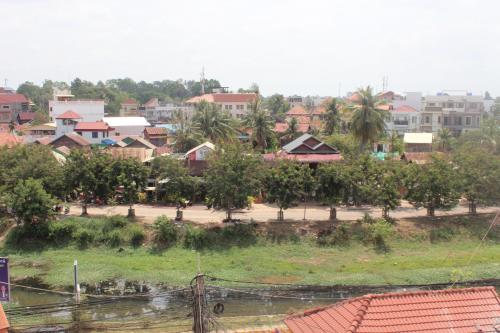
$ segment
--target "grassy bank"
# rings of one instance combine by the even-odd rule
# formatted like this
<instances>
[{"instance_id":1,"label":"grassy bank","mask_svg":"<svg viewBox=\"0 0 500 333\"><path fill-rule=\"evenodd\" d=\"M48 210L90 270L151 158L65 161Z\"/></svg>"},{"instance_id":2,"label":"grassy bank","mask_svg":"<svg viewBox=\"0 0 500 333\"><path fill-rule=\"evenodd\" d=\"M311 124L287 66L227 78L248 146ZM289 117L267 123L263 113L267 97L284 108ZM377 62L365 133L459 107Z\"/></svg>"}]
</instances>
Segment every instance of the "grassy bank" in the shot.
<instances>
[{"instance_id":1,"label":"grassy bank","mask_svg":"<svg viewBox=\"0 0 500 333\"><path fill-rule=\"evenodd\" d=\"M359 241L354 237L346 244L341 245L320 246L314 236L315 230L304 236L285 239L277 236L280 226L276 224L266 227L260 227L253 242L242 244L220 244L225 238L215 238L216 243L196 251L179 242L175 245L159 252L148 245L135 248L125 244L119 248L102 245L82 249L77 243L36 251L3 248L0 254L10 256L13 282L34 276L56 289L72 285L72 267L74 259L78 259L80 281L91 284L116 278L177 286L187 285L196 272L197 262L197 252L200 253L202 271L208 274L229 279L267 282L323 285L344 284L356 285L373 284L417 284L450 282L458 278L468 280L500 277L500 244L497 226L468 263L491 219L491 214L472 218L467 217L453 218L433 222L428 220L399 221L392 236L387 239L388 252L381 251L370 243ZM288 225L283 227L287 234L295 231ZM123 230L129 230L131 226L125 226ZM235 234L227 233L231 238Z\"/></svg>"}]
</instances>

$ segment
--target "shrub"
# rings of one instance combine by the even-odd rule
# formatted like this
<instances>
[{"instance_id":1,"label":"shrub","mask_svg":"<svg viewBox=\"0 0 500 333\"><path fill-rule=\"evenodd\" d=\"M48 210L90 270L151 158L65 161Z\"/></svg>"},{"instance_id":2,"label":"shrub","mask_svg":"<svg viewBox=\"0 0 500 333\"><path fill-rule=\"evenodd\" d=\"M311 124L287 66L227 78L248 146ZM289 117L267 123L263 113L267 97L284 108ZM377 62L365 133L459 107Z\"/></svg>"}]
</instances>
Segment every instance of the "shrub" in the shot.
<instances>
[{"instance_id":1,"label":"shrub","mask_svg":"<svg viewBox=\"0 0 500 333\"><path fill-rule=\"evenodd\" d=\"M57 244L63 244L68 242L73 239L73 235L77 229L77 225L73 221L69 220L68 221L52 222L49 225L49 236L52 241Z\"/></svg>"},{"instance_id":2,"label":"shrub","mask_svg":"<svg viewBox=\"0 0 500 333\"><path fill-rule=\"evenodd\" d=\"M362 225L370 225L375 223L377 221L367 213L365 213L362 219L358 220Z\"/></svg>"},{"instance_id":3,"label":"shrub","mask_svg":"<svg viewBox=\"0 0 500 333\"><path fill-rule=\"evenodd\" d=\"M208 233L205 229L201 228L195 228L191 226L187 226L184 237L184 246L188 248L199 249L210 245L209 236L208 238Z\"/></svg>"},{"instance_id":4,"label":"shrub","mask_svg":"<svg viewBox=\"0 0 500 333\"><path fill-rule=\"evenodd\" d=\"M345 223L341 223L333 230L329 230L325 232L318 234L317 243L321 246L345 246L349 244L350 238L350 231L349 225Z\"/></svg>"},{"instance_id":5,"label":"shrub","mask_svg":"<svg viewBox=\"0 0 500 333\"><path fill-rule=\"evenodd\" d=\"M119 230L113 230L108 234L106 238L106 242L109 246L113 247L117 247L121 245L123 243L123 239L122 234Z\"/></svg>"},{"instance_id":6,"label":"shrub","mask_svg":"<svg viewBox=\"0 0 500 333\"><path fill-rule=\"evenodd\" d=\"M0 234L2 234L9 228L11 224L9 220L5 218L0 218Z\"/></svg>"},{"instance_id":7,"label":"shrub","mask_svg":"<svg viewBox=\"0 0 500 333\"><path fill-rule=\"evenodd\" d=\"M178 231L176 227L168 217L162 215L155 220L154 227L155 231L154 232L154 239L157 245L161 247L167 247L171 246L175 244L178 238Z\"/></svg>"},{"instance_id":8,"label":"shrub","mask_svg":"<svg viewBox=\"0 0 500 333\"><path fill-rule=\"evenodd\" d=\"M114 215L107 218L104 224L103 229L104 232L108 232L118 228L124 228L129 222L126 217L118 215Z\"/></svg>"},{"instance_id":9,"label":"shrub","mask_svg":"<svg viewBox=\"0 0 500 333\"><path fill-rule=\"evenodd\" d=\"M430 237L430 241L432 242L445 241L450 241L456 233L455 230L450 227L439 227L441 228L433 229L431 230L429 235Z\"/></svg>"},{"instance_id":10,"label":"shrub","mask_svg":"<svg viewBox=\"0 0 500 333\"><path fill-rule=\"evenodd\" d=\"M145 239L145 234L143 230L139 227L138 226L134 226L134 227L130 229L130 241L132 246L137 247L141 246Z\"/></svg>"},{"instance_id":11,"label":"shrub","mask_svg":"<svg viewBox=\"0 0 500 333\"><path fill-rule=\"evenodd\" d=\"M256 228L254 224L237 224L233 226L225 226L222 230L222 241L226 244L235 244L239 245L250 244L254 244L257 238Z\"/></svg>"},{"instance_id":12,"label":"shrub","mask_svg":"<svg viewBox=\"0 0 500 333\"><path fill-rule=\"evenodd\" d=\"M373 244L377 250L381 250L385 252L388 251L387 239L394 233L394 228L390 223L383 219L379 219L374 223L368 226L369 231L370 239Z\"/></svg>"},{"instance_id":13,"label":"shrub","mask_svg":"<svg viewBox=\"0 0 500 333\"><path fill-rule=\"evenodd\" d=\"M83 229L79 229L74 235L74 237L77 243L81 248L85 248L92 244L95 238L94 234L88 230Z\"/></svg>"}]
</instances>

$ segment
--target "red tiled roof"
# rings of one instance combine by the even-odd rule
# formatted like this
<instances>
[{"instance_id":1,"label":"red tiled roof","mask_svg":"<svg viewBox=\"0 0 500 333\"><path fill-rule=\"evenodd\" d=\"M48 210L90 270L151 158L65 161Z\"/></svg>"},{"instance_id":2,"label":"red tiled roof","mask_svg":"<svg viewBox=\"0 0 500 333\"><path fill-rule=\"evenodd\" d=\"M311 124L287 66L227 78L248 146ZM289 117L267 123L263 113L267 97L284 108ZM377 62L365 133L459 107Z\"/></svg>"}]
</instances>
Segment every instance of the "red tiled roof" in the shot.
<instances>
[{"instance_id":1,"label":"red tiled roof","mask_svg":"<svg viewBox=\"0 0 500 333\"><path fill-rule=\"evenodd\" d=\"M212 103L249 103L253 101L256 97L256 93L216 93L212 94L207 94L200 96L195 96L185 102L187 103L191 103L195 104L204 101Z\"/></svg>"},{"instance_id":2,"label":"red tiled roof","mask_svg":"<svg viewBox=\"0 0 500 333\"><path fill-rule=\"evenodd\" d=\"M56 117L56 119L82 119L82 117L74 111L69 110Z\"/></svg>"},{"instance_id":3,"label":"red tiled roof","mask_svg":"<svg viewBox=\"0 0 500 333\"><path fill-rule=\"evenodd\" d=\"M402 105L392 111L397 112L417 112L417 110L412 107L408 105Z\"/></svg>"},{"instance_id":4,"label":"red tiled roof","mask_svg":"<svg viewBox=\"0 0 500 333\"><path fill-rule=\"evenodd\" d=\"M148 135L167 135L167 129L162 127L147 127L146 126L145 131Z\"/></svg>"},{"instance_id":5,"label":"red tiled roof","mask_svg":"<svg viewBox=\"0 0 500 333\"><path fill-rule=\"evenodd\" d=\"M337 161L341 160L342 158L341 154L299 154L277 153L267 153L262 155L265 161L270 161L277 160L281 159L294 160L301 163L323 163Z\"/></svg>"},{"instance_id":6,"label":"red tiled roof","mask_svg":"<svg viewBox=\"0 0 500 333\"><path fill-rule=\"evenodd\" d=\"M291 116L308 116L309 114L309 112L303 107L299 105L296 105L288 111L287 110L286 115Z\"/></svg>"},{"instance_id":7,"label":"red tiled roof","mask_svg":"<svg viewBox=\"0 0 500 333\"><path fill-rule=\"evenodd\" d=\"M34 119L36 114L35 112L23 112L19 113L19 119L22 121L30 121Z\"/></svg>"},{"instance_id":8,"label":"red tiled roof","mask_svg":"<svg viewBox=\"0 0 500 333\"><path fill-rule=\"evenodd\" d=\"M282 133L286 132L289 126L288 127L288 123L276 123L275 126L274 131L277 133ZM297 128L297 132L304 133L308 132L310 127L308 123L298 123Z\"/></svg>"},{"instance_id":9,"label":"red tiled roof","mask_svg":"<svg viewBox=\"0 0 500 333\"><path fill-rule=\"evenodd\" d=\"M44 145L47 145L53 141L53 137L46 136L46 137L39 138L34 141L36 143Z\"/></svg>"},{"instance_id":10,"label":"red tiled roof","mask_svg":"<svg viewBox=\"0 0 500 333\"><path fill-rule=\"evenodd\" d=\"M166 146L157 147L155 150L155 154L158 156L162 155L163 154L171 154L173 151L173 147L164 145Z\"/></svg>"},{"instance_id":11,"label":"red tiled roof","mask_svg":"<svg viewBox=\"0 0 500 333\"><path fill-rule=\"evenodd\" d=\"M392 109L392 105L388 104L383 104L376 106L377 109L382 110L388 111Z\"/></svg>"},{"instance_id":12,"label":"red tiled roof","mask_svg":"<svg viewBox=\"0 0 500 333\"><path fill-rule=\"evenodd\" d=\"M0 94L0 104L5 104L24 103L28 103L28 99L23 95L21 94L1 93Z\"/></svg>"},{"instance_id":13,"label":"red tiled roof","mask_svg":"<svg viewBox=\"0 0 500 333\"><path fill-rule=\"evenodd\" d=\"M293 333L322 333L326 332L343 333L400 333L407 332L430 333L464 333L495 332L494 326L500 316L500 301L494 287L480 287L474 288L392 293L376 295L368 295L352 299L326 307L309 310L302 314L291 316L285 319L285 323Z\"/></svg>"},{"instance_id":14,"label":"red tiled roof","mask_svg":"<svg viewBox=\"0 0 500 333\"><path fill-rule=\"evenodd\" d=\"M352 102L357 103L361 102L361 97L358 93L354 93L346 99L348 99L348 101Z\"/></svg>"},{"instance_id":15,"label":"red tiled roof","mask_svg":"<svg viewBox=\"0 0 500 333\"><path fill-rule=\"evenodd\" d=\"M158 98L152 98L148 100L144 105L144 106L149 107L153 107L158 105Z\"/></svg>"},{"instance_id":16,"label":"red tiled roof","mask_svg":"<svg viewBox=\"0 0 500 333\"><path fill-rule=\"evenodd\" d=\"M128 105L137 105L138 103L135 99L131 98L128 98L121 103L123 106L123 104Z\"/></svg>"},{"instance_id":17,"label":"red tiled roof","mask_svg":"<svg viewBox=\"0 0 500 333\"><path fill-rule=\"evenodd\" d=\"M317 106L319 107L315 107L312 112L313 115L321 115L327 112L326 108L323 106Z\"/></svg>"},{"instance_id":18,"label":"red tiled roof","mask_svg":"<svg viewBox=\"0 0 500 333\"><path fill-rule=\"evenodd\" d=\"M9 148L22 143L23 142L22 138L12 133L0 133L0 146L6 146Z\"/></svg>"},{"instance_id":19,"label":"red tiled roof","mask_svg":"<svg viewBox=\"0 0 500 333\"><path fill-rule=\"evenodd\" d=\"M114 130L105 122L99 121L97 122L78 122L74 130L77 131L107 131Z\"/></svg>"}]
</instances>

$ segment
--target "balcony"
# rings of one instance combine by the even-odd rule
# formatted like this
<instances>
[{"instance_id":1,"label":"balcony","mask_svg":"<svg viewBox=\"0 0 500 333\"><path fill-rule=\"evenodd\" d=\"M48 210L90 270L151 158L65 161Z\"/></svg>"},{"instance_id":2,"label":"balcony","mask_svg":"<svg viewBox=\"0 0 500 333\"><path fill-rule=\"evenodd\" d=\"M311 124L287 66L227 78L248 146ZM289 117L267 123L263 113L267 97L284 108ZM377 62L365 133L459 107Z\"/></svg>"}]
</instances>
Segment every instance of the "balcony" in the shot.
<instances>
[{"instance_id":1,"label":"balcony","mask_svg":"<svg viewBox=\"0 0 500 333\"><path fill-rule=\"evenodd\" d=\"M394 120L393 123L396 126L408 126L409 122L408 120Z\"/></svg>"}]
</instances>

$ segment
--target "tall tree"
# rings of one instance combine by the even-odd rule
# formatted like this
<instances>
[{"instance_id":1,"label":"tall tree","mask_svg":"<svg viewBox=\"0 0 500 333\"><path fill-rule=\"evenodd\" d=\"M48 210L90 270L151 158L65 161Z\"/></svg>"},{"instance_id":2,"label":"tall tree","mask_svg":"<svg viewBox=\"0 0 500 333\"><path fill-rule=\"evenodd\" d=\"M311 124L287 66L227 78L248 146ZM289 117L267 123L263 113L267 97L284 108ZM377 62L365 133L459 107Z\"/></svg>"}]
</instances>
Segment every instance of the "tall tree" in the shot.
<instances>
[{"instance_id":1,"label":"tall tree","mask_svg":"<svg viewBox=\"0 0 500 333\"><path fill-rule=\"evenodd\" d=\"M388 218L390 210L394 210L400 205L401 199L401 194L400 190L403 185L402 181L403 177L399 162L387 161L378 163L375 173L374 181L371 185L373 193L373 203L382 208L382 218Z\"/></svg>"},{"instance_id":2,"label":"tall tree","mask_svg":"<svg viewBox=\"0 0 500 333\"><path fill-rule=\"evenodd\" d=\"M317 172L318 184L318 198L323 202L329 205L330 209L330 220L337 220L337 206L341 205L347 197L346 193L348 190L348 178L346 172L345 164L341 162L337 164L326 164L320 165Z\"/></svg>"},{"instance_id":3,"label":"tall tree","mask_svg":"<svg viewBox=\"0 0 500 333\"><path fill-rule=\"evenodd\" d=\"M438 142L440 150L444 152L448 152L451 148L451 147L453 140L453 136L451 132L448 128L443 128L438 131Z\"/></svg>"},{"instance_id":4,"label":"tall tree","mask_svg":"<svg viewBox=\"0 0 500 333\"><path fill-rule=\"evenodd\" d=\"M219 142L233 138L235 134L235 129L233 126L233 122L228 112L222 110L215 104L203 101L197 105L195 113L193 117L193 125L195 130L204 137L213 142Z\"/></svg>"},{"instance_id":5,"label":"tall tree","mask_svg":"<svg viewBox=\"0 0 500 333\"><path fill-rule=\"evenodd\" d=\"M406 199L416 207L423 207L427 208L427 216L435 216L435 209L450 209L457 205L460 194L460 185L457 172L449 161L434 156L429 164L422 165L414 164L410 164L407 169L407 175L405 181L405 186L407 190Z\"/></svg>"},{"instance_id":6,"label":"tall tree","mask_svg":"<svg viewBox=\"0 0 500 333\"><path fill-rule=\"evenodd\" d=\"M257 148L258 147L263 153L268 146L271 140L274 133L272 129L273 127L273 123L271 119L266 110L263 109L259 96L252 103L250 112L246 116L243 122L244 125L252 129L252 133L251 138Z\"/></svg>"},{"instance_id":7,"label":"tall tree","mask_svg":"<svg viewBox=\"0 0 500 333\"><path fill-rule=\"evenodd\" d=\"M68 192L76 192L76 196L80 199L82 207L82 211L81 215L84 216L88 215L87 210L87 205L94 197L95 189L97 188L98 176L93 171L91 156L90 154L86 154L78 150L72 150L68 158L64 167L65 182Z\"/></svg>"},{"instance_id":8,"label":"tall tree","mask_svg":"<svg viewBox=\"0 0 500 333\"><path fill-rule=\"evenodd\" d=\"M272 117L276 119L280 119L284 118L285 113L290 109L290 106L288 102L284 97L283 95L279 94L274 94L264 100L264 108L268 109L270 112Z\"/></svg>"},{"instance_id":9,"label":"tall tree","mask_svg":"<svg viewBox=\"0 0 500 333\"><path fill-rule=\"evenodd\" d=\"M327 102L325 106L326 107L325 120L323 131L325 135L331 135L338 131L340 127L340 102L335 98L333 98Z\"/></svg>"},{"instance_id":10,"label":"tall tree","mask_svg":"<svg viewBox=\"0 0 500 333\"><path fill-rule=\"evenodd\" d=\"M304 172L303 168L309 166L302 166L295 162L287 160L282 160L276 165L270 168L266 174L265 181L264 181L267 200L272 203L276 203L279 208L278 216L278 220L283 220L284 218L283 210L288 208L295 202L301 198L304 192L304 184L303 180Z\"/></svg>"},{"instance_id":11,"label":"tall tree","mask_svg":"<svg viewBox=\"0 0 500 333\"><path fill-rule=\"evenodd\" d=\"M173 145L175 152L180 152L178 153L186 152L200 144L202 142L202 138L195 131L190 120L185 117L182 111L179 110L174 113L173 119L173 123L175 127L175 141Z\"/></svg>"},{"instance_id":12,"label":"tall tree","mask_svg":"<svg viewBox=\"0 0 500 333\"><path fill-rule=\"evenodd\" d=\"M137 201L139 192L146 186L147 178L149 172L147 168L140 162L132 158L120 160L118 161L121 171L117 178L118 184L123 187L124 199L129 204L128 216L131 217L135 216L135 213L133 209L133 204Z\"/></svg>"},{"instance_id":13,"label":"tall tree","mask_svg":"<svg viewBox=\"0 0 500 333\"><path fill-rule=\"evenodd\" d=\"M256 195L259 191L261 182L260 177L261 174L260 169L261 161L254 155L245 151L243 146L238 143L221 146L209 158L209 166L204 175L205 184L207 193L207 201L214 209L222 209L226 211L226 221L232 221L232 214L234 210L244 208L248 206L248 197Z\"/></svg>"},{"instance_id":14,"label":"tall tree","mask_svg":"<svg viewBox=\"0 0 500 333\"><path fill-rule=\"evenodd\" d=\"M371 143L378 139L385 129L385 120L387 117L387 111L381 109L380 106L385 101L379 100L373 95L373 89L369 86L368 87L359 89L357 93L359 97L357 101L349 105L353 112L351 126L352 133L359 140L361 150L364 150L366 144Z\"/></svg>"}]
</instances>

